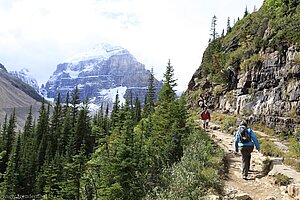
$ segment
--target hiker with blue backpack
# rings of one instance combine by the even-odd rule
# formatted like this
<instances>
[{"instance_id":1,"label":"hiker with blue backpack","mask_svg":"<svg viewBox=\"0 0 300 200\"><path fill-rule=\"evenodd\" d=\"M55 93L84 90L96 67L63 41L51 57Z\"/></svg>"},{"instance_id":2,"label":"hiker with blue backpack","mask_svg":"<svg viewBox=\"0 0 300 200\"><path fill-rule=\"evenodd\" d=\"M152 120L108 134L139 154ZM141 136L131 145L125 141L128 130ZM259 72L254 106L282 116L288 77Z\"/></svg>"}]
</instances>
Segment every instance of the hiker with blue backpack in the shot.
<instances>
[{"instance_id":1,"label":"hiker with blue backpack","mask_svg":"<svg viewBox=\"0 0 300 200\"><path fill-rule=\"evenodd\" d=\"M244 121L242 121L235 135L234 144L234 149L235 153L238 153L239 147L242 155L242 178L246 180L248 176L249 168L250 168L251 154L255 146L258 151L260 150L260 146L257 138L251 128L247 127L247 123Z\"/></svg>"}]
</instances>

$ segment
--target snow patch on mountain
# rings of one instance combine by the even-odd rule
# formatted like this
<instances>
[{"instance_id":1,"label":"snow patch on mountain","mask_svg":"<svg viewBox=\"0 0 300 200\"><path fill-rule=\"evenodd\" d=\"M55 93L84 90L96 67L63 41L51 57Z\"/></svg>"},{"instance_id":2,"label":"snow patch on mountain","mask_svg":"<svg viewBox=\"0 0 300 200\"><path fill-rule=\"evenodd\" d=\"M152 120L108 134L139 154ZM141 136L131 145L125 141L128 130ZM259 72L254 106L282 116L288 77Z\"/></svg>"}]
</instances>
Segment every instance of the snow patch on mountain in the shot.
<instances>
[{"instance_id":1,"label":"snow patch on mountain","mask_svg":"<svg viewBox=\"0 0 300 200\"><path fill-rule=\"evenodd\" d=\"M125 104L126 100L124 97L127 89L127 87L126 87L120 86L122 87L118 87L109 89L103 89L99 91L99 95L98 97L102 98L105 102L109 102L114 103L115 101L116 95L119 94L119 98L120 104ZM97 101L97 97L94 97L89 99L89 109L92 114L94 114L98 111L100 110L100 104L94 103Z\"/></svg>"},{"instance_id":2,"label":"snow patch on mountain","mask_svg":"<svg viewBox=\"0 0 300 200\"><path fill-rule=\"evenodd\" d=\"M94 47L84 52L74 56L69 59L66 60L66 63L77 63L81 61L85 61L94 59L101 60L106 60L110 57L114 55L119 55L126 54L130 53L125 49L119 46L114 46L107 43L100 43Z\"/></svg>"},{"instance_id":3,"label":"snow patch on mountain","mask_svg":"<svg viewBox=\"0 0 300 200\"><path fill-rule=\"evenodd\" d=\"M115 101L115 98L117 93L119 94L119 98L120 104L125 104L126 99L124 98L127 88L128 87L121 86L119 87L107 89L103 89L99 92L100 96L104 98L105 100L109 100L113 102Z\"/></svg>"},{"instance_id":4,"label":"snow patch on mountain","mask_svg":"<svg viewBox=\"0 0 300 200\"><path fill-rule=\"evenodd\" d=\"M68 75L69 74L70 77L74 79L78 77L78 75L82 72L80 71L74 71L69 68L65 71Z\"/></svg>"},{"instance_id":5,"label":"snow patch on mountain","mask_svg":"<svg viewBox=\"0 0 300 200\"><path fill-rule=\"evenodd\" d=\"M10 71L9 73L14 76L16 77L25 83L29 85L33 88L39 93L39 86L37 81L34 77L30 75L29 70L25 68L24 68L19 71Z\"/></svg>"}]
</instances>

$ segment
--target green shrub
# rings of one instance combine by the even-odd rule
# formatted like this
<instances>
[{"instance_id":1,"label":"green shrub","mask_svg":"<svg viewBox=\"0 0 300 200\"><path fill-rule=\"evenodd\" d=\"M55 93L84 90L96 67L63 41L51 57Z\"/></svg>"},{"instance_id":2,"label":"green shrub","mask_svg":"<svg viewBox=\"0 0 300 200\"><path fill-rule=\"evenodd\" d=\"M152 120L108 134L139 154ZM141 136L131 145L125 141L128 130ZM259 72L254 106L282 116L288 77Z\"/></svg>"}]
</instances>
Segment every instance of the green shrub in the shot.
<instances>
[{"instance_id":1,"label":"green shrub","mask_svg":"<svg viewBox=\"0 0 300 200\"><path fill-rule=\"evenodd\" d=\"M264 139L261 139L260 143L261 143L260 145L261 149L261 153L263 153L263 155L270 156L279 157L283 157L284 155L284 153L279 149L277 147L273 142L266 138L262 138Z\"/></svg>"},{"instance_id":2,"label":"green shrub","mask_svg":"<svg viewBox=\"0 0 300 200\"><path fill-rule=\"evenodd\" d=\"M213 95L216 96L222 94L222 93L224 90L223 85L216 85L213 90Z\"/></svg>"},{"instance_id":3,"label":"green shrub","mask_svg":"<svg viewBox=\"0 0 300 200\"><path fill-rule=\"evenodd\" d=\"M227 61L226 66L232 65L234 66L238 66L240 63L242 59L245 54L245 49L241 47L239 48L231 53L230 52L229 57Z\"/></svg>"},{"instance_id":4,"label":"green shrub","mask_svg":"<svg viewBox=\"0 0 300 200\"><path fill-rule=\"evenodd\" d=\"M275 184L281 186L286 186L291 182L289 177L287 177L287 176L280 173L279 173L274 176L275 180Z\"/></svg>"},{"instance_id":5,"label":"green shrub","mask_svg":"<svg viewBox=\"0 0 300 200\"><path fill-rule=\"evenodd\" d=\"M284 163L290 166L295 169L295 170L300 171L300 143L297 139L298 135L297 134L299 130L299 126L298 125L295 129L295 132L292 138L289 139L289 151L286 155L284 161Z\"/></svg>"},{"instance_id":6,"label":"green shrub","mask_svg":"<svg viewBox=\"0 0 300 200\"><path fill-rule=\"evenodd\" d=\"M240 66L241 71L247 71L252 69L259 65L263 62L263 58L262 56L258 54L255 54L250 57L250 58L243 61Z\"/></svg>"},{"instance_id":7,"label":"green shrub","mask_svg":"<svg viewBox=\"0 0 300 200\"><path fill-rule=\"evenodd\" d=\"M207 134L203 131L199 129L195 131L190 135L188 139L188 144L184 148L184 154L180 162L173 165L170 170L165 170L164 176L168 186L165 188L158 188L157 190L156 199L197 199L202 196L204 196L208 193L212 191L219 192L222 185L221 179L219 171L224 168L223 163L224 151L216 145L213 142Z\"/></svg>"},{"instance_id":8,"label":"green shrub","mask_svg":"<svg viewBox=\"0 0 300 200\"><path fill-rule=\"evenodd\" d=\"M267 157L263 162L262 172L265 174L268 174L269 170L270 172L271 163L270 159Z\"/></svg>"},{"instance_id":9,"label":"green shrub","mask_svg":"<svg viewBox=\"0 0 300 200\"><path fill-rule=\"evenodd\" d=\"M221 129L227 133L230 133L236 129L237 125L237 121L236 117L232 116L227 116L221 125Z\"/></svg>"},{"instance_id":10,"label":"green shrub","mask_svg":"<svg viewBox=\"0 0 300 200\"><path fill-rule=\"evenodd\" d=\"M252 127L253 129L258 130L267 134L267 135L271 135L270 136L275 134L274 130L267 127L263 124L253 124Z\"/></svg>"},{"instance_id":11,"label":"green shrub","mask_svg":"<svg viewBox=\"0 0 300 200\"><path fill-rule=\"evenodd\" d=\"M300 172L300 162L298 157L298 159L291 157L287 157L289 156L285 157L284 162L285 164L291 166L291 167L299 172Z\"/></svg>"},{"instance_id":12,"label":"green shrub","mask_svg":"<svg viewBox=\"0 0 300 200\"><path fill-rule=\"evenodd\" d=\"M226 119L227 115L225 114L220 113L216 112L212 112L211 115L211 121L217 124L222 124L222 122Z\"/></svg>"},{"instance_id":13,"label":"green shrub","mask_svg":"<svg viewBox=\"0 0 300 200\"><path fill-rule=\"evenodd\" d=\"M297 116L297 112L295 107L293 107L293 109L292 107L288 113L288 117L292 118L296 118Z\"/></svg>"},{"instance_id":14,"label":"green shrub","mask_svg":"<svg viewBox=\"0 0 300 200\"><path fill-rule=\"evenodd\" d=\"M232 106L234 102L234 96L233 92L227 92L225 96L226 96L226 100L227 98L229 102Z\"/></svg>"}]
</instances>

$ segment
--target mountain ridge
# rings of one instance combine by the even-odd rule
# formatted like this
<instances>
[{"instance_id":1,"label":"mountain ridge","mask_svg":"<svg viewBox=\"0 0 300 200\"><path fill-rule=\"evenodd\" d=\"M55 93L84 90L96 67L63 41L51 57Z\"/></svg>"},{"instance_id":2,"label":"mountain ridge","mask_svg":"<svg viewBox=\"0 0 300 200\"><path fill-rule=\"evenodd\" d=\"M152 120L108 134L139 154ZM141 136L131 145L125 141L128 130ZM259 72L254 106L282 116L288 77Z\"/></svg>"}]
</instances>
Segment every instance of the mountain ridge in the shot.
<instances>
[{"instance_id":1,"label":"mountain ridge","mask_svg":"<svg viewBox=\"0 0 300 200\"><path fill-rule=\"evenodd\" d=\"M9 74L3 65L1 65L0 72L0 118L2 124L5 117L5 115L9 115L15 110L18 128L22 128L28 115L30 106L32 106L32 111L34 116L37 117L38 115L38 111L40 107L42 98L32 87L23 82L19 79Z\"/></svg>"},{"instance_id":2,"label":"mountain ridge","mask_svg":"<svg viewBox=\"0 0 300 200\"><path fill-rule=\"evenodd\" d=\"M9 73L14 76L16 77L25 83L29 85L33 88L35 89L35 91L39 93L39 86L37 81L34 77L29 74L29 70L25 68L24 68L19 71L10 71Z\"/></svg>"}]
</instances>

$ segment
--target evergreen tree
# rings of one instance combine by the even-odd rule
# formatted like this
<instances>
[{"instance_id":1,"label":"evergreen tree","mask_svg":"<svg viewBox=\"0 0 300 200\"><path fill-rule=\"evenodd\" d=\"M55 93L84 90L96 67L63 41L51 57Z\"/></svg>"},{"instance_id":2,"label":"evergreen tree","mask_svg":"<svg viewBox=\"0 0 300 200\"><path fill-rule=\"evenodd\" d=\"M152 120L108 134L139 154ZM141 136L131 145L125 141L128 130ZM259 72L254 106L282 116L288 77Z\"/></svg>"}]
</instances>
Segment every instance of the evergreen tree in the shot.
<instances>
[{"instance_id":1,"label":"evergreen tree","mask_svg":"<svg viewBox=\"0 0 300 200\"><path fill-rule=\"evenodd\" d=\"M83 145L84 145L86 149L84 149L85 152L88 156L91 152L92 153L94 145L94 139L92 136L91 132L90 119L88 115L88 106L87 108L88 103L86 101L85 105L87 105L82 109L80 109L78 119L75 130L75 150L76 154L77 154L82 146Z\"/></svg>"},{"instance_id":2,"label":"evergreen tree","mask_svg":"<svg viewBox=\"0 0 300 200\"><path fill-rule=\"evenodd\" d=\"M173 107L172 114L174 121L172 127L172 137L170 155L170 162L173 163L179 161L183 155L183 145L182 141L187 135L190 131L187 127L186 122L188 118L188 115L186 107L186 101L184 96L181 96L180 98L175 101L175 106Z\"/></svg>"},{"instance_id":3,"label":"evergreen tree","mask_svg":"<svg viewBox=\"0 0 300 200\"><path fill-rule=\"evenodd\" d=\"M47 110L45 107L45 103L44 98L39 112L39 116L37 124L36 132L36 136L35 140L38 154L37 157L37 164L39 170L43 165L46 151L47 143L49 139L49 106Z\"/></svg>"},{"instance_id":4,"label":"evergreen tree","mask_svg":"<svg viewBox=\"0 0 300 200\"><path fill-rule=\"evenodd\" d=\"M173 139L174 134L172 129L174 126L175 119L174 118L173 113L175 109L175 92L174 88L176 84L174 77L174 71L169 60L164 77L163 83L164 84L159 93L157 104L155 111L152 117L152 133L147 139L146 144L147 142L146 152L150 152L147 161L151 168L149 168L147 173L150 175L148 179L155 184L160 185L162 181L160 175L163 168L171 165L173 160L172 156L172 152L174 148Z\"/></svg>"},{"instance_id":5,"label":"evergreen tree","mask_svg":"<svg viewBox=\"0 0 300 200\"><path fill-rule=\"evenodd\" d=\"M68 111L69 113L69 107L70 109L69 105L70 101L69 103L69 90L66 95L65 102L63 106L63 110L62 115L63 113L63 118L66 117L67 113Z\"/></svg>"},{"instance_id":6,"label":"evergreen tree","mask_svg":"<svg viewBox=\"0 0 300 200\"><path fill-rule=\"evenodd\" d=\"M104 129L105 135L109 136L110 134L111 127L110 126L111 122L110 124L109 113L109 106L108 104L105 112L104 121Z\"/></svg>"},{"instance_id":7,"label":"evergreen tree","mask_svg":"<svg viewBox=\"0 0 300 200\"><path fill-rule=\"evenodd\" d=\"M152 67L151 73L149 77L149 82L146 96L145 97L143 113L143 117L147 117L148 116L152 113L154 112L155 93L154 78L153 72L153 68Z\"/></svg>"},{"instance_id":8,"label":"evergreen tree","mask_svg":"<svg viewBox=\"0 0 300 200\"><path fill-rule=\"evenodd\" d=\"M253 12L256 12L257 10L256 4L255 6L254 4Z\"/></svg>"},{"instance_id":9,"label":"evergreen tree","mask_svg":"<svg viewBox=\"0 0 300 200\"><path fill-rule=\"evenodd\" d=\"M52 157L50 158L54 158L56 152L60 141L59 140L61 137L62 118L62 112L61 97L60 92L57 97L56 104L55 102L54 110L51 117L51 121L49 133L51 142L52 144L52 148L51 146L52 151L50 156Z\"/></svg>"},{"instance_id":10,"label":"evergreen tree","mask_svg":"<svg viewBox=\"0 0 300 200\"><path fill-rule=\"evenodd\" d=\"M111 122L112 130L116 125L117 127L117 123L119 122L119 116L120 104L118 90L115 98L115 101L113 107L113 109L111 115Z\"/></svg>"},{"instance_id":11,"label":"evergreen tree","mask_svg":"<svg viewBox=\"0 0 300 200\"><path fill-rule=\"evenodd\" d=\"M72 126L74 130L76 125L76 120L78 116L78 111L80 103L79 95L79 91L77 85L74 91L73 90L71 105L72 103Z\"/></svg>"},{"instance_id":12,"label":"evergreen tree","mask_svg":"<svg viewBox=\"0 0 300 200\"><path fill-rule=\"evenodd\" d=\"M58 140L58 148L61 155L64 156L66 155L67 147L71 136L73 131L71 115L71 110L69 104L69 92L67 92L65 100L65 104L63 105L62 112L62 124L60 128L61 134L60 132L60 136Z\"/></svg>"},{"instance_id":13,"label":"evergreen tree","mask_svg":"<svg viewBox=\"0 0 300 200\"><path fill-rule=\"evenodd\" d=\"M78 127L78 120L80 100L79 97L79 91L77 85L76 87L72 94L71 109L71 131L68 139L67 150L66 149L68 159L72 159L71 158L78 153L80 147L77 143L80 139L76 137L79 131L80 127ZM82 137L81 135L78 137ZM82 113L81 117L83 115Z\"/></svg>"},{"instance_id":14,"label":"evergreen tree","mask_svg":"<svg viewBox=\"0 0 300 200\"><path fill-rule=\"evenodd\" d=\"M1 171L0 172L3 173L7 170L6 169L13 147L15 140L16 134L15 130L16 126L15 109L14 109L9 118L8 123L7 120L7 114L5 117L5 121L2 128L2 136L3 142L2 140L3 148L3 149L1 153L2 156L0 168Z\"/></svg>"},{"instance_id":15,"label":"evergreen tree","mask_svg":"<svg viewBox=\"0 0 300 200\"><path fill-rule=\"evenodd\" d=\"M170 58L166 67L166 71L163 76L164 76L164 80L163 81L164 85L161 89L159 93L159 101L160 103L165 102L169 103L174 101L175 99L175 92L174 87L177 86L176 80L174 77L174 69L171 65Z\"/></svg>"},{"instance_id":16,"label":"evergreen tree","mask_svg":"<svg viewBox=\"0 0 300 200\"><path fill-rule=\"evenodd\" d=\"M227 29L226 30L227 34L230 33L232 28L231 27L230 23L230 19L228 16L227 23Z\"/></svg>"},{"instance_id":17,"label":"evergreen tree","mask_svg":"<svg viewBox=\"0 0 300 200\"><path fill-rule=\"evenodd\" d=\"M134 143L134 121L130 104L130 101L127 97L125 105L121 106L119 110L119 115L122 119L120 124L116 127L117 131L113 131L112 135L109 137L108 146L104 143L98 147L93 159L88 163L94 163L90 166L99 170L91 170L93 173L88 175L89 181L85 177L85 184L92 188L95 194L85 193L85 196L93 196L99 199L140 199L144 194L141 188L139 179L137 175L140 174L137 161L138 153Z\"/></svg>"},{"instance_id":18,"label":"evergreen tree","mask_svg":"<svg viewBox=\"0 0 300 200\"><path fill-rule=\"evenodd\" d=\"M138 123L141 119L141 104L137 96L135 99L135 101L133 111L133 113L135 125L138 124Z\"/></svg>"},{"instance_id":19,"label":"evergreen tree","mask_svg":"<svg viewBox=\"0 0 300 200\"><path fill-rule=\"evenodd\" d=\"M49 163L44 171L45 180L45 184L43 189L44 195L44 199L55 199L56 197L60 197L62 188L61 187L62 178L63 174L63 170L62 165L63 167L63 161L61 157L57 151L53 160Z\"/></svg>"},{"instance_id":20,"label":"evergreen tree","mask_svg":"<svg viewBox=\"0 0 300 200\"><path fill-rule=\"evenodd\" d=\"M245 9L244 16L242 17L245 17L249 15L249 13L247 7L247 5Z\"/></svg>"},{"instance_id":21,"label":"evergreen tree","mask_svg":"<svg viewBox=\"0 0 300 200\"><path fill-rule=\"evenodd\" d=\"M18 186L19 174L18 169L19 171L20 157L20 136L19 136L14 147L11 152L7 167L4 177L5 195L7 199L11 199L11 197L14 197L17 193Z\"/></svg>"},{"instance_id":22,"label":"evergreen tree","mask_svg":"<svg viewBox=\"0 0 300 200\"><path fill-rule=\"evenodd\" d=\"M72 132L72 124L70 112L70 109L64 109L66 110L64 114L65 115L61 129L61 134L58 146L59 151L61 155L66 155L67 151L67 149L69 142L71 138Z\"/></svg>"},{"instance_id":23,"label":"evergreen tree","mask_svg":"<svg viewBox=\"0 0 300 200\"><path fill-rule=\"evenodd\" d=\"M7 129L6 142L6 149L7 155L11 155L10 154L12 150L16 135L15 129L16 127L16 123L15 110L15 108L10 116L8 123Z\"/></svg>"},{"instance_id":24,"label":"evergreen tree","mask_svg":"<svg viewBox=\"0 0 300 200\"><path fill-rule=\"evenodd\" d=\"M8 160L6 149L7 137L7 114L6 114L4 119L4 123L3 123L1 131L0 146L1 159L0 160L0 173L2 174L4 173L6 169L6 165ZM0 178L1 181L3 179L1 178Z\"/></svg>"},{"instance_id":25,"label":"evergreen tree","mask_svg":"<svg viewBox=\"0 0 300 200\"><path fill-rule=\"evenodd\" d=\"M81 149L77 155L72 156L72 161L66 164L63 169L63 180L60 185L61 185L62 190L61 191L61 195L62 199L69 199L80 200L81 177L82 176L85 169L86 157L86 153L84 150L85 148L83 144L81 148Z\"/></svg>"},{"instance_id":26,"label":"evergreen tree","mask_svg":"<svg viewBox=\"0 0 300 200\"><path fill-rule=\"evenodd\" d=\"M217 21L217 17L214 15L212 19L211 26L211 35L210 33L211 38L210 40L211 42L215 41L215 40L218 36L217 29L216 31Z\"/></svg>"},{"instance_id":27,"label":"evergreen tree","mask_svg":"<svg viewBox=\"0 0 300 200\"><path fill-rule=\"evenodd\" d=\"M98 145L102 140L105 136L104 129L104 118L103 103L102 103L99 110L94 117L93 121L92 134L94 136L97 138L95 146L96 145Z\"/></svg>"},{"instance_id":28,"label":"evergreen tree","mask_svg":"<svg viewBox=\"0 0 300 200\"><path fill-rule=\"evenodd\" d=\"M123 192L118 196L114 196L122 199L128 199L128 200L137 198L138 200L141 195L141 192L136 175L137 170L137 163L134 154L137 152L134 152L134 135L133 131L134 127L134 121L132 117L131 110L129 105L129 101L127 98L124 108L121 110L124 114L124 121L123 126L121 130L121 134L119 143L117 146L116 157L115 155L114 159L116 163L112 166L116 168L111 170L118 172L116 174L116 179L117 183L121 186Z\"/></svg>"},{"instance_id":29,"label":"evergreen tree","mask_svg":"<svg viewBox=\"0 0 300 200\"><path fill-rule=\"evenodd\" d=\"M21 160L19 168L20 173L19 176L20 179L18 187L19 194L33 194L32 186L33 186L35 181L36 167L35 159L36 157L36 151L34 133L34 123L32 113L32 107L30 107L29 113L26 120L24 128L23 133L21 136Z\"/></svg>"}]
</instances>

